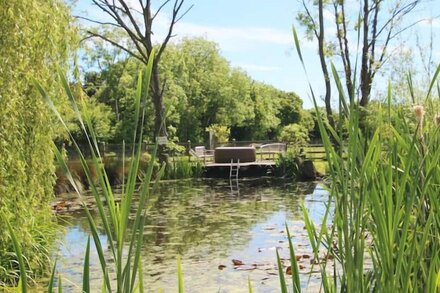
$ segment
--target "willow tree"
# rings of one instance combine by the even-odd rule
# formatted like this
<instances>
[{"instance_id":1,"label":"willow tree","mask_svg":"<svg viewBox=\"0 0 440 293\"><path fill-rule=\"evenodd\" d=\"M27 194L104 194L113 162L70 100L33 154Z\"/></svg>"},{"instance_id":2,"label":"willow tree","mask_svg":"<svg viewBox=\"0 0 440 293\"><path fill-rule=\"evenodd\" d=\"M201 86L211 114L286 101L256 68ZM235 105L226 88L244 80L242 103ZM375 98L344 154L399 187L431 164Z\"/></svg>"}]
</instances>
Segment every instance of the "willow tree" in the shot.
<instances>
[{"instance_id":1,"label":"willow tree","mask_svg":"<svg viewBox=\"0 0 440 293\"><path fill-rule=\"evenodd\" d=\"M165 120L165 112L163 100L163 96L166 85L166 80L161 80L158 66L165 49L173 35L174 28L177 22L190 10L192 6L186 9L183 6L185 0L166 0L158 4L157 8L153 12L151 0L140 0L136 1L120 0L92 0L93 3L110 17L110 22L102 22L95 19L91 19L84 17L80 17L91 22L120 29L125 32L131 44L128 44L114 39L102 32L91 30L87 31L90 37L97 37L121 49L133 57L139 60L146 65L154 48L153 37L153 24L156 18L159 14L168 4L172 4L170 20L166 34L163 40L160 44L154 57L154 61L152 71L151 89L155 115L155 136L167 136L166 128L163 124Z\"/></svg>"},{"instance_id":2,"label":"willow tree","mask_svg":"<svg viewBox=\"0 0 440 293\"><path fill-rule=\"evenodd\" d=\"M53 234L51 203L53 193L54 175L54 160L52 150L52 131L49 112L37 91L32 85L32 79L38 79L54 96L57 92L55 82L56 67L66 65L70 44L74 39L75 31L72 27L69 10L62 0L0 0L0 151L0 232L0 283L13 283L15 266L12 245L3 219L8 218L15 230L27 258L30 270L36 274L45 270L48 264L46 252L50 241L47 236Z\"/></svg>"}]
</instances>

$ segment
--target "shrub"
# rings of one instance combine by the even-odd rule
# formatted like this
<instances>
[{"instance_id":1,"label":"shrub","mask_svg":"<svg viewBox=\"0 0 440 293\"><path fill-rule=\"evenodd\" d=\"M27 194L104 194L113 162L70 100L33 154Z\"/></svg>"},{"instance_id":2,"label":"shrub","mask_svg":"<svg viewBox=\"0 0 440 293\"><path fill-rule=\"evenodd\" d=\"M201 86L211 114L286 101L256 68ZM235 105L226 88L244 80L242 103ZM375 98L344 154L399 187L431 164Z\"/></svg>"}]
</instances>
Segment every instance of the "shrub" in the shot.
<instances>
[{"instance_id":1,"label":"shrub","mask_svg":"<svg viewBox=\"0 0 440 293\"><path fill-rule=\"evenodd\" d=\"M216 142L221 143L223 143L228 142L230 134L230 128L226 126L224 126L217 124L212 124L205 130L213 134L216 141Z\"/></svg>"},{"instance_id":2,"label":"shrub","mask_svg":"<svg viewBox=\"0 0 440 293\"><path fill-rule=\"evenodd\" d=\"M283 127L278 137L279 140L282 141L288 142L294 145L295 146L302 146L306 145L309 140L309 138L308 129L298 124L294 123L293 124L285 125L287 126Z\"/></svg>"},{"instance_id":3,"label":"shrub","mask_svg":"<svg viewBox=\"0 0 440 293\"><path fill-rule=\"evenodd\" d=\"M297 178L299 174L299 170L298 151L295 149L290 149L285 153L280 155L276 160L275 175L281 177L283 177L281 176Z\"/></svg>"}]
</instances>

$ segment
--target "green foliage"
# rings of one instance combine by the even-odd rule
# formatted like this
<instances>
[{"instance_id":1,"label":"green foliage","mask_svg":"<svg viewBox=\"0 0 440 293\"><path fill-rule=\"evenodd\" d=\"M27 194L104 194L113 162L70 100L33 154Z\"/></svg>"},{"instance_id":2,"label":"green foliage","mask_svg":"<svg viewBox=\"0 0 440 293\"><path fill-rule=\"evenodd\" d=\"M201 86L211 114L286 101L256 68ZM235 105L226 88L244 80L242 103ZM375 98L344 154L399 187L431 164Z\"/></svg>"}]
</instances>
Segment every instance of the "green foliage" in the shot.
<instances>
[{"instance_id":1,"label":"green foliage","mask_svg":"<svg viewBox=\"0 0 440 293\"><path fill-rule=\"evenodd\" d=\"M315 128L315 120L312 114L312 110L301 110L301 118L299 122L299 124L303 127L308 130L309 133L313 131Z\"/></svg>"},{"instance_id":2,"label":"green foliage","mask_svg":"<svg viewBox=\"0 0 440 293\"><path fill-rule=\"evenodd\" d=\"M0 213L15 227L20 227L15 233L26 259L26 267L30 270L29 277L33 278L47 272L48 266L47 251L51 246L51 240L54 234L52 214L50 207L53 191L54 176L53 153L51 149L52 137L57 134L56 128L52 128L51 116L36 90L32 85L32 79L37 78L56 98L62 89L56 83L55 66L66 67L69 54L76 37L76 32L71 23L72 19L69 10L63 1L55 0L1 0L0 5L0 48L0 138ZM0 259L0 285L4 283L12 284L18 281L17 266L12 253L13 249L4 221L0 221ZM60 105L67 104L66 99L57 98L55 102Z\"/></svg>"},{"instance_id":3,"label":"green foliage","mask_svg":"<svg viewBox=\"0 0 440 293\"><path fill-rule=\"evenodd\" d=\"M163 55L159 67L161 75L167 82L163 97L167 115L166 123L167 129L173 140L182 141L204 142L209 138L205 128L215 124L230 127L232 136L237 140L274 139L280 127L293 123L300 123L302 118L301 99L293 93L284 92L262 83L254 81L244 72L237 68L232 68L220 54L218 45L202 38L184 39L178 43L169 45ZM139 61L125 56L116 50L107 50L98 41L97 50L90 56L96 66L96 60L102 60L102 69L99 73L91 71L85 75L84 86L86 93L109 106L114 114L114 135L112 140L116 142L131 140L131 130L134 126L133 115L133 96L137 73L142 65ZM147 102L147 114L144 123L146 139L153 139L153 106Z\"/></svg>"},{"instance_id":4,"label":"green foliage","mask_svg":"<svg viewBox=\"0 0 440 293\"><path fill-rule=\"evenodd\" d=\"M164 179L181 179L198 178L202 176L204 168L203 163L198 161L189 161L187 157L178 157L170 160L169 161L166 166L164 175Z\"/></svg>"},{"instance_id":5,"label":"green foliage","mask_svg":"<svg viewBox=\"0 0 440 293\"><path fill-rule=\"evenodd\" d=\"M325 124L320 114L316 115L326 151L331 179L329 202L320 226L315 226L308 216L308 211L303 207L307 231L315 258L319 258L321 253L334 259L334 269L330 274L327 262L318 263L321 276L322 288L324 292L437 292L440 288L439 278L440 262L438 257L440 232L440 201L438 197L440 182L440 170L438 163L440 156L440 122L431 98L432 87L438 82L435 75L424 97L425 105L415 105L411 113L409 105L396 107L391 103L393 94L390 85L385 105L378 105L375 117L369 117L358 103L353 101L348 107L346 115L340 114L338 124L348 126L335 129ZM366 129L362 127L366 117L372 120ZM332 214L332 225L328 225L328 216ZM297 43L297 49L300 56L300 48ZM314 98L316 111L319 111ZM409 92L413 90L409 83ZM315 97L312 89L311 94Z\"/></svg>"},{"instance_id":6,"label":"green foliage","mask_svg":"<svg viewBox=\"0 0 440 293\"><path fill-rule=\"evenodd\" d=\"M229 127L216 124L213 124L206 128L206 131L212 133L214 136L215 140L219 143L225 143L229 141L230 129Z\"/></svg>"},{"instance_id":7,"label":"green foliage","mask_svg":"<svg viewBox=\"0 0 440 293\"><path fill-rule=\"evenodd\" d=\"M83 89L89 98L87 100L91 103L97 105L99 112L98 117L102 117L104 121L96 123L103 125L108 125L103 138L115 142L120 142L124 140L129 143L133 142L132 131L140 121L134 121L135 103L135 90L139 71L141 70L142 64L136 60L128 58L124 58L120 61L115 57L116 61L112 61L104 54L109 54L102 48L91 54L90 59L100 58L101 62L106 65L101 72L90 71L85 73L83 84ZM144 121L145 136L151 140L153 138L154 118L153 108L149 100L145 106L147 120Z\"/></svg>"},{"instance_id":8,"label":"green foliage","mask_svg":"<svg viewBox=\"0 0 440 293\"><path fill-rule=\"evenodd\" d=\"M295 178L299 175L299 150L296 148L289 148L287 152L283 154L280 155L276 160L275 175L280 177L284 177Z\"/></svg>"},{"instance_id":9,"label":"green foliage","mask_svg":"<svg viewBox=\"0 0 440 293\"><path fill-rule=\"evenodd\" d=\"M141 250L143 242L143 232L147 208L155 202L150 193L157 190L159 181L165 168L161 167L152 189L150 185L152 179L154 164L149 164L139 187L137 183L141 168L143 128L133 128L133 139L136 143L132 151L132 156L126 180L123 184L120 201L115 200L114 191L111 186L104 166L104 162L98 150L97 134L94 129L94 125L90 116L81 112L82 108L78 106L78 102L73 95L65 77L60 73L63 86L72 104L86 138L92 143L89 144L94 170L98 179L94 181L90 168L77 142L73 139L73 144L80 157L82 167L87 176L90 187L91 193L95 200L101 225L109 239L108 244L111 256L105 257L104 249L99 237L97 223L91 215L87 205L83 203L102 270L103 276L103 292L131 292L138 288L143 288L142 278L136 279L141 272ZM145 79L139 73L138 84L135 99L135 121L142 120L145 115L145 103L147 96L141 88L149 88L149 83L153 61L152 57L145 71ZM37 84L39 91L71 137L73 136L46 92L41 85ZM55 148L55 153L59 163L80 197L82 196L59 150ZM89 278L89 249L90 239L88 241L84 266L83 287L87 291ZM134 217L129 216L132 210L134 193L139 193L139 204ZM116 276L115 282L110 280L109 271L114 272ZM154 163L157 145L149 161ZM110 268L110 263L115 266Z\"/></svg>"},{"instance_id":10,"label":"green foliage","mask_svg":"<svg viewBox=\"0 0 440 293\"><path fill-rule=\"evenodd\" d=\"M340 263L343 272L340 277L333 276L334 290L349 291L372 290L382 292L407 291L434 292L439 289L433 280L437 277L429 272L438 272L440 264L436 256L439 249L438 240L440 236L439 217L436 211L438 191L436 187L440 179L440 171L437 165L437 160L440 155L438 136L438 126L433 123L434 113L430 113L420 120L425 122L419 124L419 131L408 126L414 115L404 117L402 109L397 108L395 113L399 118L392 122L391 115L385 116L381 126L370 136L361 136L359 125L360 111L352 107L348 137L349 144L347 152L349 156L346 160L327 142L326 148L330 158L329 165L331 174L333 178L332 197L335 202L334 228L329 231L322 230L324 237L314 239L323 242L324 247L332 247L332 235L337 235L339 250L328 249ZM366 258L373 258L373 268L369 275L364 273L364 263ZM355 220L351 226L346 222L349 218ZM389 106L388 113L395 112ZM422 264L419 259L425 259Z\"/></svg>"},{"instance_id":11,"label":"green foliage","mask_svg":"<svg viewBox=\"0 0 440 293\"><path fill-rule=\"evenodd\" d=\"M295 123L291 124L290 124L283 127L280 134L277 138L281 141L288 142L296 147L302 146L306 145L309 139L308 130L309 129L305 128L301 125Z\"/></svg>"}]
</instances>

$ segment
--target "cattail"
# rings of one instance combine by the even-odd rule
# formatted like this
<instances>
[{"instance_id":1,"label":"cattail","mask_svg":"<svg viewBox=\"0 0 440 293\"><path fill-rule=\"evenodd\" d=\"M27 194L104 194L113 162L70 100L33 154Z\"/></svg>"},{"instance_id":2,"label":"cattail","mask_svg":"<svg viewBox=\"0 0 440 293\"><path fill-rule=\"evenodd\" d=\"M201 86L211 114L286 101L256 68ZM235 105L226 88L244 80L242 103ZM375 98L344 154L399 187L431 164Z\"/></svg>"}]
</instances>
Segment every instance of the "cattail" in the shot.
<instances>
[{"instance_id":1,"label":"cattail","mask_svg":"<svg viewBox=\"0 0 440 293\"><path fill-rule=\"evenodd\" d=\"M434 120L436 125L439 126L440 124L440 114L439 113L435 115Z\"/></svg>"},{"instance_id":2,"label":"cattail","mask_svg":"<svg viewBox=\"0 0 440 293\"><path fill-rule=\"evenodd\" d=\"M414 105L413 107L413 111L414 110L417 121L421 122L423 119L425 112L424 107L421 105Z\"/></svg>"}]
</instances>

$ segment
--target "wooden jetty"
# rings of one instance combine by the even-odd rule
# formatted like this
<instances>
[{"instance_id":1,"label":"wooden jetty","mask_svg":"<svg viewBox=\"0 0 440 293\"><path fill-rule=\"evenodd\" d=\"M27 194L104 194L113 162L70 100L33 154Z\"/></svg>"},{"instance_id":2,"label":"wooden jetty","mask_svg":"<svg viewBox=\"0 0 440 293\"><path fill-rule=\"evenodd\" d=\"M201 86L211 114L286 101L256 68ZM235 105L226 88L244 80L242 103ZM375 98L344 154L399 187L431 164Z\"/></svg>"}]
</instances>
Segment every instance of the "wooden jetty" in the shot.
<instances>
[{"instance_id":1,"label":"wooden jetty","mask_svg":"<svg viewBox=\"0 0 440 293\"><path fill-rule=\"evenodd\" d=\"M258 177L273 174L276 164L275 160L257 160L253 162L235 162L223 163L207 162L204 164L205 174L206 177L214 177L227 178L231 179L241 177Z\"/></svg>"},{"instance_id":2,"label":"wooden jetty","mask_svg":"<svg viewBox=\"0 0 440 293\"><path fill-rule=\"evenodd\" d=\"M256 148L252 146L250 147L219 147L215 149L213 153L211 153L208 160L204 157L205 174L209 177L227 177L229 173L229 178L237 178L243 173L248 176L263 176L273 172L276 164L274 156L266 159L262 155L259 159L257 156Z\"/></svg>"},{"instance_id":3,"label":"wooden jetty","mask_svg":"<svg viewBox=\"0 0 440 293\"><path fill-rule=\"evenodd\" d=\"M274 167L276 163L275 160L268 160L262 159L264 160L257 160L253 162L240 162L239 165L241 167L249 167L253 166L262 167ZM220 163L210 162L206 162L205 164L205 168L211 168L228 167L228 169L232 165L238 163L229 162L231 163Z\"/></svg>"}]
</instances>

